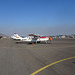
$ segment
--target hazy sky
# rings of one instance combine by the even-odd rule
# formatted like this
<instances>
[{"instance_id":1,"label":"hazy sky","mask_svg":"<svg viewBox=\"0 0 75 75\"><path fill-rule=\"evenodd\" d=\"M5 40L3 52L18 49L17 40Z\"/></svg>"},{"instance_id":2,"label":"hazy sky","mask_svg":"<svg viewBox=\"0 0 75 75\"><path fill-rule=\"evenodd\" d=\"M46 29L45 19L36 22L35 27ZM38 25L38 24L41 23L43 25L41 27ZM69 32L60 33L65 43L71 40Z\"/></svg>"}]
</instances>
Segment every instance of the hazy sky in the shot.
<instances>
[{"instance_id":1,"label":"hazy sky","mask_svg":"<svg viewBox=\"0 0 75 75\"><path fill-rule=\"evenodd\" d=\"M0 0L0 33L2 33L10 36L14 34L15 33L17 33L21 35L26 35L31 33L43 35L50 35L65 34L75 34L75 0Z\"/></svg>"}]
</instances>

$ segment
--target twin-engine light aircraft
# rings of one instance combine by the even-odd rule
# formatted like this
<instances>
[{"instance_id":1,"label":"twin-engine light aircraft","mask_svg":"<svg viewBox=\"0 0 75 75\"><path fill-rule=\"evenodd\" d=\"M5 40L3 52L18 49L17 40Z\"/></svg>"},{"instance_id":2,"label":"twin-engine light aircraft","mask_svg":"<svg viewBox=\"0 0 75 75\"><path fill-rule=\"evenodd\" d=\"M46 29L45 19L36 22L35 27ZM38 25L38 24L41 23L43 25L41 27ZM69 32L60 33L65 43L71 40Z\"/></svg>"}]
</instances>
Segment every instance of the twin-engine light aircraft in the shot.
<instances>
[{"instance_id":1,"label":"twin-engine light aircraft","mask_svg":"<svg viewBox=\"0 0 75 75\"><path fill-rule=\"evenodd\" d=\"M23 41L31 43L33 43L44 42L48 43L49 37L50 36L42 36L31 34L30 33L28 37L22 37L20 36L16 33L14 33L14 36L11 36L12 39L17 40Z\"/></svg>"}]
</instances>

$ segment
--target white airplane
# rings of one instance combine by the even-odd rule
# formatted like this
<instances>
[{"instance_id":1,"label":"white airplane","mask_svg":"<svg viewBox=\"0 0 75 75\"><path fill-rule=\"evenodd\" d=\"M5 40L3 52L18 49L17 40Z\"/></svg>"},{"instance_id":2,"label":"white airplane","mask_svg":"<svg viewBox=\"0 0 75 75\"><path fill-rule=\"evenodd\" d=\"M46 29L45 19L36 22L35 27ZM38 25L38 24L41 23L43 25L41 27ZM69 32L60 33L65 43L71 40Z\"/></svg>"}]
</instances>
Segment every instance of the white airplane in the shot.
<instances>
[{"instance_id":1,"label":"white airplane","mask_svg":"<svg viewBox=\"0 0 75 75\"><path fill-rule=\"evenodd\" d=\"M35 43L43 41L47 43L48 43L48 40L50 40L49 36L42 36L31 34L30 33L28 37L24 37L24 38L19 36L17 33L14 33L14 36L11 36L12 39L17 40L23 41L31 43Z\"/></svg>"},{"instance_id":2,"label":"white airplane","mask_svg":"<svg viewBox=\"0 0 75 75\"><path fill-rule=\"evenodd\" d=\"M15 32L13 36L11 36L12 39L17 40L21 40L23 38L21 37L16 33Z\"/></svg>"},{"instance_id":3,"label":"white airplane","mask_svg":"<svg viewBox=\"0 0 75 75\"><path fill-rule=\"evenodd\" d=\"M48 43L48 40L50 40L49 36L42 36L31 34L29 34L29 36L33 36L34 38L31 40L35 40L33 41L37 43L38 42L43 42L43 41L47 43Z\"/></svg>"}]
</instances>

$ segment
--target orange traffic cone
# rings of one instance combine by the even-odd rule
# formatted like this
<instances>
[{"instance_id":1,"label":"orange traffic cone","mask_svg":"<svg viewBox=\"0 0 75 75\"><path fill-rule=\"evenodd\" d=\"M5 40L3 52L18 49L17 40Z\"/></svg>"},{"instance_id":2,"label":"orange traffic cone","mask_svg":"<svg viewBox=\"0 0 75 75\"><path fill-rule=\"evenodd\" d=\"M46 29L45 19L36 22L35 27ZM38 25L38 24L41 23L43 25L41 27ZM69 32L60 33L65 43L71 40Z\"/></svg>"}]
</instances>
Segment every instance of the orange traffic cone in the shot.
<instances>
[{"instance_id":1,"label":"orange traffic cone","mask_svg":"<svg viewBox=\"0 0 75 75\"><path fill-rule=\"evenodd\" d=\"M34 46L34 42L33 41L32 46Z\"/></svg>"}]
</instances>

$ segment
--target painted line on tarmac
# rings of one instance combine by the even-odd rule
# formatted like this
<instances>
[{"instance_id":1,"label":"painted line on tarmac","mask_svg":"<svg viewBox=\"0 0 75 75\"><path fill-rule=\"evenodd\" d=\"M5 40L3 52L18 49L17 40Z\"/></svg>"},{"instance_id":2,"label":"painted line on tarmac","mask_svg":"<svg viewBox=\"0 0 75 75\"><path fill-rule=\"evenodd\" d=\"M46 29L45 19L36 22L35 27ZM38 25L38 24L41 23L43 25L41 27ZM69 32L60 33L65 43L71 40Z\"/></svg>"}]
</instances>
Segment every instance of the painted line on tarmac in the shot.
<instances>
[{"instance_id":1,"label":"painted line on tarmac","mask_svg":"<svg viewBox=\"0 0 75 75\"><path fill-rule=\"evenodd\" d=\"M71 46L67 46L55 47L49 47L51 48L62 48L71 47L75 47L75 45L69 45ZM25 48L31 48L32 47L36 49L37 46L33 45L35 46L30 45L26 45L28 46L25 46ZM3 47L5 46L0 46L0 48L13 48L9 46L7 47L8 46ZM38 46L38 48L44 48L43 46L41 47L42 46ZM45 46L45 49L46 48L50 46ZM16 46L15 48L17 48Z\"/></svg>"},{"instance_id":2,"label":"painted line on tarmac","mask_svg":"<svg viewBox=\"0 0 75 75\"><path fill-rule=\"evenodd\" d=\"M75 45L71 45L67 46L55 47L56 48L66 48L71 47L75 47Z\"/></svg>"},{"instance_id":3,"label":"painted line on tarmac","mask_svg":"<svg viewBox=\"0 0 75 75\"><path fill-rule=\"evenodd\" d=\"M37 47L37 48L34 46L31 45L30 46L26 46L25 48L17 48L17 47L14 47L15 49L26 49L26 48L31 49L32 48L32 49L37 49L40 48L40 49L49 49L49 47L48 46L44 48L44 47ZM50 48L55 48L56 49L56 48L68 48L68 47L75 47L75 45L70 45L70 46L63 46L63 47L50 47ZM4 46L0 46L0 48L13 48L13 47L7 47L8 46L4 47ZM47 47L48 47L48 48Z\"/></svg>"},{"instance_id":4,"label":"painted line on tarmac","mask_svg":"<svg viewBox=\"0 0 75 75\"><path fill-rule=\"evenodd\" d=\"M75 56L73 57L71 57L60 60L52 63L44 67L39 69L31 74L31 75L35 75L36 74L49 67L58 63L71 59L75 58Z\"/></svg>"}]
</instances>

